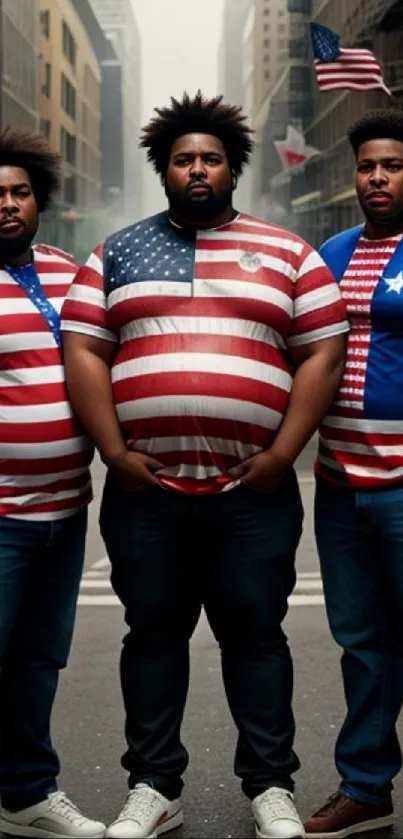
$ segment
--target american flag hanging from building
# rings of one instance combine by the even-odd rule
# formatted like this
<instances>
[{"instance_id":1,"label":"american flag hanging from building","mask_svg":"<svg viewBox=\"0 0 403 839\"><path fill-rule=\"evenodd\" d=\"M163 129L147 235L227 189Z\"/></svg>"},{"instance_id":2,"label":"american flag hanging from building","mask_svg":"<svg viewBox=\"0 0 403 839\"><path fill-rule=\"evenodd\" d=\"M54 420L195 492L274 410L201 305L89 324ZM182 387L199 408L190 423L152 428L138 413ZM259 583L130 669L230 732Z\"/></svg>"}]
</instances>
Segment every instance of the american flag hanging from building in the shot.
<instances>
[{"instance_id":1,"label":"american flag hanging from building","mask_svg":"<svg viewBox=\"0 0 403 839\"><path fill-rule=\"evenodd\" d=\"M368 49L354 48L341 48L339 35L321 24L310 23L310 31L314 57L314 65L319 89L324 92L346 89L353 90L373 90L380 89L390 96L393 95L384 82L381 66L372 52Z\"/></svg>"}]
</instances>

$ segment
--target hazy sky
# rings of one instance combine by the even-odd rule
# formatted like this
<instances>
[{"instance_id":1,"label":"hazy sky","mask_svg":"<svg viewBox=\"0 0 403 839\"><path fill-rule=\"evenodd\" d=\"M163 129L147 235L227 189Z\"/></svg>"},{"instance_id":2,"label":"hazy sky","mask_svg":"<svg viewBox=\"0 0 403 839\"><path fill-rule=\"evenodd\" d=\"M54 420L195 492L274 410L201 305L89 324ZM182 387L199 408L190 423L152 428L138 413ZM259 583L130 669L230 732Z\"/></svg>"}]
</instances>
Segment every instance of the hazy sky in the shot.
<instances>
[{"instance_id":1,"label":"hazy sky","mask_svg":"<svg viewBox=\"0 0 403 839\"><path fill-rule=\"evenodd\" d=\"M181 96L184 88L193 94L200 87L208 96L217 93L218 77L218 50L221 34L223 0L138 0L132 0L142 37L143 99L143 123L151 116L154 107L168 103L170 95ZM144 216L159 211L164 205L164 196L158 180L151 171L145 175L143 210Z\"/></svg>"}]
</instances>

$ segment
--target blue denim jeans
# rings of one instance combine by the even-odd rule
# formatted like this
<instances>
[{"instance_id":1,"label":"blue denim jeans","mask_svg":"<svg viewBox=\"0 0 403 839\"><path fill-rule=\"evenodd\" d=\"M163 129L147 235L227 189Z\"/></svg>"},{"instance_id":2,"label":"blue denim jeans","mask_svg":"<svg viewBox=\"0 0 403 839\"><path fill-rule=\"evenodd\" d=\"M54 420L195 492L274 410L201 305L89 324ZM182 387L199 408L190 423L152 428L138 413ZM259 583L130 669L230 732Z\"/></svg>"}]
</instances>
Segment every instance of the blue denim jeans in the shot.
<instances>
[{"instance_id":1,"label":"blue denim jeans","mask_svg":"<svg viewBox=\"0 0 403 839\"><path fill-rule=\"evenodd\" d=\"M322 573L327 613L331 631L336 642L343 648L342 671L347 708L347 714L337 740L335 754L337 768L341 777L341 791L353 799L365 803L376 803L389 798L393 779L402 767L402 757L396 731L396 724L403 702L403 488L366 491L356 491L319 479L317 485L315 512L316 535Z\"/></svg>"},{"instance_id":2,"label":"blue denim jeans","mask_svg":"<svg viewBox=\"0 0 403 839\"><path fill-rule=\"evenodd\" d=\"M2 806L14 812L39 802L56 789L56 780L60 767L50 736L50 717L57 687L59 671L66 665L73 632L77 600L84 557L87 511L81 511L62 521L32 522L4 517L0 518L0 791Z\"/></svg>"},{"instance_id":3,"label":"blue denim jeans","mask_svg":"<svg viewBox=\"0 0 403 839\"><path fill-rule=\"evenodd\" d=\"M292 662L282 624L287 611L287 599L295 583L295 555L301 533L303 513L296 477L292 473L273 494L264 495L244 486L217 495L200 497L154 488L126 494L108 477L101 510L101 530L112 564L112 585L125 607L129 632L124 641L121 663L121 678L126 714L126 735L128 748L122 762L129 775L129 786L145 780L169 798L178 797L189 756L179 736L189 683L189 642L203 607L221 649L223 678L229 706L239 733L234 772L241 778L244 792L251 798L273 785L293 789L292 775L300 765L293 750L294 722L291 705L293 682Z\"/></svg>"}]
</instances>

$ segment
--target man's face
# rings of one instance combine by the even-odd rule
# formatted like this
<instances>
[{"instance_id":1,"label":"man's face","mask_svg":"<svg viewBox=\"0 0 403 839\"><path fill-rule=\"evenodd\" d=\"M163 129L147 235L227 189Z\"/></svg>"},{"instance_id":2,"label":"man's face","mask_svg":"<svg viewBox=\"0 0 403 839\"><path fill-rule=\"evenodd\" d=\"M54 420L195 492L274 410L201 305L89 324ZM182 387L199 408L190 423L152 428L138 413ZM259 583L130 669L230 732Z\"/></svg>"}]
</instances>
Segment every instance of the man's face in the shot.
<instances>
[{"instance_id":1,"label":"man's face","mask_svg":"<svg viewBox=\"0 0 403 839\"><path fill-rule=\"evenodd\" d=\"M232 176L223 144L217 137L205 134L188 134L181 137L173 144L165 181L165 190L171 208L182 218L192 221L203 221L214 220L232 204Z\"/></svg>"},{"instance_id":2,"label":"man's face","mask_svg":"<svg viewBox=\"0 0 403 839\"><path fill-rule=\"evenodd\" d=\"M29 248L38 228L38 211L29 176L24 169L10 166L0 166L0 252L2 260L6 261L8 257L15 257L23 254Z\"/></svg>"},{"instance_id":3,"label":"man's face","mask_svg":"<svg viewBox=\"0 0 403 839\"><path fill-rule=\"evenodd\" d=\"M387 224L403 217L403 142L390 139L376 139L364 143L360 146L357 158L356 171L356 185L357 195L362 209L367 219L375 224Z\"/></svg>"}]
</instances>

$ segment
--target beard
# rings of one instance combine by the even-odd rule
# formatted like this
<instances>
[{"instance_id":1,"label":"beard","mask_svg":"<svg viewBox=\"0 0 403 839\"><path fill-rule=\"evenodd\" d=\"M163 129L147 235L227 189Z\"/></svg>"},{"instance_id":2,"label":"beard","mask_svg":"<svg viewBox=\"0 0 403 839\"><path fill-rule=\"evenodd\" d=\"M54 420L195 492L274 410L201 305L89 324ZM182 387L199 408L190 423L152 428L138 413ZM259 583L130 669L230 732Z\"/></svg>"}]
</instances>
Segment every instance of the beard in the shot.
<instances>
[{"instance_id":1,"label":"beard","mask_svg":"<svg viewBox=\"0 0 403 839\"><path fill-rule=\"evenodd\" d=\"M192 222L213 220L218 217L221 213L231 206L233 190L231 186L217 194L211 188L209 193L204 196L200 197L193 196L185 191L178 191L166 184L165 187L165 192L168 199L170 209L180 218L187 219Z\"/></svg>"},{"instance_id":2,"label":"beard","mask_svg":"<svg viewBox=\"0 0 403 839\"><path fill-rule=\"evenodd\" d=\"M14 238L10 237L3 237L0 230L0 258L1 262L6 263L11 258L19 257L27 251L30 247L33 239L37 231L37 227L33 230L24 228L19 236Z\"/></svg>"}]
</instances>

